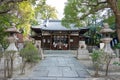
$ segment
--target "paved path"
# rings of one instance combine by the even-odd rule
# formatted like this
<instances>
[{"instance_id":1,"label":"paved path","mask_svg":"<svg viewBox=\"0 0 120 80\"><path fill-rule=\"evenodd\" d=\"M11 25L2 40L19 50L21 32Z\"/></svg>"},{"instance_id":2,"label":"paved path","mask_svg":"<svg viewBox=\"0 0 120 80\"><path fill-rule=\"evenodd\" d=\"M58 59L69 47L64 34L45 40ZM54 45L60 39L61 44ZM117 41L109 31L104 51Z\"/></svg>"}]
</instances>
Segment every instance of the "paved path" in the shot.
<instances>
[{"instance_id":1,"label":"paved path","mask_svg":"<svg viewBox=\"0 0 120 80\"><path fill-rule=\"evenodd\" d=\"M21 80L27 79L30 80L28 79L33 80L92 80L90 79L86 79L91 77L89 75L87 72L85 67L78 62L79 61L75 59L77 58L69 57L47 57L39 63L34 69L32 73L30 73L30 75L26 77L25 77L22 79Z\"/></svg>"},{"instance_id":2,"label":"paved path","mask_svg":"<svg viewBox=\"0 0 120 80\"><path fill-rule=\"evenodd\" d=\"M56 56L63 57L76 57L77 53L77 51L75 50L44 50L44 56L47 56L45 57L49 56L56 57Z\"/></svg>"}]
</instances>

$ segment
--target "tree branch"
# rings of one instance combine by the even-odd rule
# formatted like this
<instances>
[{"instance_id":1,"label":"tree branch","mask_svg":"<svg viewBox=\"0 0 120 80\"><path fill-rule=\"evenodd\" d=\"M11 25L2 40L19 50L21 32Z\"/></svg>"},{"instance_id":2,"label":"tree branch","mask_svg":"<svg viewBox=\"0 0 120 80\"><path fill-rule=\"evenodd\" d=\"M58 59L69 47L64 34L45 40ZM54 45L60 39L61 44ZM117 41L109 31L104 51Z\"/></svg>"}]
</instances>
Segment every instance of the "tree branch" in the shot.
<instances>
[{"instance_id":1,"label":"tree branch","mask_svg":"<svg viewBox=\"0 0 120 80\"><path fill-rule=\"evenodd\" d=\"M26 1L28 0L8 0L7 4L8 3L14 3L19 2Z\"/></svg>"},{"instance_id":2,"label":"tree branch","mask_svg":"<svg viewBox=\"0 0 120 80\"><path fill-rule=\"evenodd\" d=\"M28 1L26 0L0 0L0 7L4 6L8 6L7 9L3 10L0 10L0 14L4 14L9 12L14 6L15 4L14 3L25 1ZM9 4L12 3L14 4L10 7Z\"/></svg>"},{"instance_id":3,"label":"tree branch","mask_svg":"<svg viewBox=\"0 0 120 80\"><path fill-rule=\"evenodd\" d=\"M97 4L100 5L98 4L103 4L107 3L107 1L103 1L99 2L99 0L97 0Z\"/></svg>"},{"instance_id":4,"label":"tree branch","mask_svg":"<svg viewBox=\"0 0 120 80\"><path fill-rule=\"evenodd\" d=\"M80 20L83 19L89 15L99 11L100 10L107 8L109 8L109 6L107 4L106 6L102 6L95 9L90 10L90 11L79 18Z\"/></svg>"},{"instance_id":5,"label":"tree branch","mask_svg":"<svg viewBox=\"0 0 120 80\"><path fill-rule=\"evenodd\" d=\"M107 1L103 1L99 2L99 0L97 0L96 4L92 3L91 5L88 1L87 3L88 5L86 6L94 6L95 7L101 5L99 4L103 4L107 3Z\"/></svg>"},{"instance_id":6,"label":"tree branch","mask_svg":"<svg viewBox=\"0 0 120 80\"><path fill-rule=\"evenodd\" d=\"M26 0L0 0L0 5L7 4L8 5L10 3L15 3L24 1L28 1Z\"/></svg>"},{"instance_id":7,"label":"tree branch","mask_svg":"<svg viewBox=\"0 0 120 80\"><path fill-rule=\"evenodd\" d=\"M12 9L8 9L4 11L0 11L0 14L4 14L7 13Z\"/></svg>"},{"instance_id":8,"label":"tree branch","mask_svg":"<svg viewBox=\"0 0 120 80\"><path fill-rule=\"evenodd\" d=\"M117 4L117 0L107 0L111 8L115 14L120 13L120 12L119 8Z\"/></svg>"}]
</instances>

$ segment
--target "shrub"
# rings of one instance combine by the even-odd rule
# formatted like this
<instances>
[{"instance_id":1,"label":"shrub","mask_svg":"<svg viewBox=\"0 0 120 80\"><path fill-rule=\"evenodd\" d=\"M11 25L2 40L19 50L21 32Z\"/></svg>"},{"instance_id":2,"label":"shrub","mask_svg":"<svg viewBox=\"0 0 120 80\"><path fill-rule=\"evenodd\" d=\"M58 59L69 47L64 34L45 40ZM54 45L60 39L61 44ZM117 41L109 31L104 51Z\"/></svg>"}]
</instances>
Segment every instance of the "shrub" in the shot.
<instances>
[{"instance_id":1,"label":"shrub","mask_svg":"<svg viewBox=\"0 0 120 80\"><path fill-rule=\"evenodd\" d=\"M98 70L99 72L100 64L102 64L102 57L104 53L104 51L102 50L94 50L91 55L93 63L93 65L95 68L95 77L98 77L99 75Z\"/></svg>"},{"instance_id":2,"label":"shrub","mask_svg":"<svg viewBox=\"0 0 120 80\"><path fill-rule=\"evenodd\" d=\"M39 59L38 49L31 43L26 43L25 48L24 48L20 51L20 55L23 59L23 63L22 72L23 74L23 70L25 73L25 69L26 63L30 62L28 63L33 63L38 62L40 58Z\"/></svg>"},{"instance_id":3,"label":"shrub","mask_svg":"<svg viewBox=\"0 0 120 80\"><path fill-rule=\"evenodd\" d=\"M23 59L27 62L37 62L39 60L39 56L37 48L31 43L26 43L25 48L23 48L20 52L20 57L21 55Z\"/></svg>"}]
</instances>

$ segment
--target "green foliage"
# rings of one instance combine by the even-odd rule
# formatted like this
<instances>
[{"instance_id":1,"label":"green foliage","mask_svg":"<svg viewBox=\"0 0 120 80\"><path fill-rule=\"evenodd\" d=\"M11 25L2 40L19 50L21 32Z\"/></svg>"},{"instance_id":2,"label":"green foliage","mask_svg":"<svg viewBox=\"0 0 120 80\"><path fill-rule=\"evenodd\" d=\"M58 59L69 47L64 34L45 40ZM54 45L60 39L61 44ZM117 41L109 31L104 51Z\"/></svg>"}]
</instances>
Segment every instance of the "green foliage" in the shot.
<instances>
[{"instance_id":1,"label":"green foliage","mask_svg":"<svg viewBox=\"0 0 120 80\"><path fill-rule=\"evenodd\" d=\"M7 40L6 42L5 38L7 35L7 33L5 31L6 28L10 27L11 23L12 20L13 22L14 17L9 14L3 14L5 15L1 14L0 17L0 43L5 49L7 45Z\"/></svg>"},{"instance_id":2,"label":"green foliage","mask_svg":"<svg viewBox=\"0 0 120 80\"><path fill-rule=\"evenodd\" d=\"M91 24L92 20L92 16L96 16L94 17L98 19L103 19L102 15L101 17L101 11L102 13L107 6L107 3L98 3L101 1L97 0L66 0L68 1L65 7L64 11L64 15L65 15L62 22L63 25L68 27L69 26L72 24L75 24L75 27L81 27L86 26L87 23L88 25L87 19L91 19L91 21L89 21ZM109 21L111 21L110 19Z\"/></svg>"},{"instance_id":3,"label":"green foliage","mask_svg":"<svg viewBox=\"0 0 120 80\"><path fill-rule=\"evenodd\" d=\"M104 53L104 51L102 50L94 50L91 55L93 63L95 63L95 65L98 65L102 63L101 60L102 59L104 59L102 57Z\"/></svg>"},{"instance_id":4,"label":"green foliage","mask_svg":"<svg viewBox=\"0 0 120 80\"><path fill-rule=\"evenodd\" d=\"M40 13L41 13L41 17L44 17L44 20L46 16L45 14L47 10L47 17L51 18L55 18L54 19L58 16L56 16L56 12L55 8L48 5L44 5L46 4L46 0L40 0L39 3L41 3L41 7L38 7L40 6L36 4L36 0L22 0L24 1L20 0L22 1L17 0L10 2L12 1L6 0L2 0L4 1L0 2L1 6L0 4L0 43L4 46L2 47L6 47L7 41L6 43L5 36L8 35L4 32L6 28L11 27L11 23L15 23L17 28L20 29L24 30L23 31L23 33L24 37L28 37L28 36L30 33L30 29L31 25L36 25L38 24L36 19L35 14ZM35 5L38 9L36 12ZM39 11L39 9L41 10L43 11Z\"/></svg>"},{"instance_id":5,"label":"green foliage","mask_svg":"<svg viewBox=\"0 0 120 80\"><path fill-rule=\"evenodd\" d=\"M15 8L14 6L11 10L10 8L10 12L8 14L7 12L3 14L0 14L0 28L1 26L0 31L0 42L3 46L5 48L6 47L6 43L7 43L5 39L5 36L8 34L5 33L5 29L9 27L11 27L11 23L15 23L17 28L20 29L22 28L23 29L27 31L24 31L24 35L27 36L29 34L30 28L30 21L31 23L33 19L34 21L34 12L32 8L32 6L29 0L27 1L25 1L14 4ZM2 6L0 6L0 10L1 12L1 8L4 10L2 11L4 11L8 8L6 6L9 6L5 4L4 5L2 5L7 8L4 8L3 9Z\"/></svg>"},{"instance_id":6,"label":"green foliage","mask_svg":"<svg viewBox=\"0 0 120 80\"><path fill-rule=\"evenodd\" d=\"M31 43L26 43L25 48L23 48L20 52L20 54L25 61L26 62L37 62L39 60L39 56L37 48Z\"/></svg>"},{"instance_id":7,"label":"green foliage","mask_svg":"<svg viewBox=\"0 0 120 80\"><path fill-rule=\"evenodd\" d=\"M57 12L55 8L56 7L53 7L49 5L48 5L45 3L43 2L45 1L41 2L43 1L39 2L36 8L35 7L36 17L40 16L42 20L43 18L44 20L47 19L57 19Z\"/></svg>"},{"instance_id":8,"label":"green foliage","mask_svg":"<svg viewBox=\"0 0 120 80\"><path fill-rule=\"evenodd\" d=\"M108 23L110 26L114 24L115 24L115 16L110 16L110 17L104 20L104 22ZM114 25L113 27L115 28Z\"/></svg>"},{"instance_id":9,"label":"green foliage","mask_svg":"<svg viewBox=\"0 0 120 80\"><path fill-rule=\"evenodd\" d=\"M115 62L112 64L120 66L120 62Z\"/></svg>"},{"instance_id":10,"label":"green foliage","mask_svg":"<svg viewBox=\"0 0 120 80\"><path fill-rule=\"evenodd\" d=\"M113 47L119 49L120 49L120 43L118 43Z\"/></svg>"},{"instance_id":11,"label":"green foliage","mask_svg":"<svg viewBox=\"0 0 120 80\"><path fill-rule=\"evenodd\" d=\"M73 1L69 0L68 1L68 2L64 9L64 13L65 15L62 21L62 24L67 27L69 27L71 23L72 24L76 24L74 25L78 27L79 25L80 27L80 23L82 23L78 18L77 14L78 15L79 14L77 9L77 5L78 6L76 1L78 0L71 0Z\"/></svg>"},{"instance_id":12,"label":"green foliage","mask_svg":"<svg viewBox=\"0 0 120 80\"><path fill-rule=\"evenodd\" d=\"M100 66L102 63L102 61L103 57L102 57L104 53L104 51L102 50L94 50L91 55L93 63L93 65L95 68L95 77L98 77L99 73L98 73Z\"/></svg>"},{"instance_id":13,"label":"green foliage","mask_svg":"<svg viewBox=\"0 0 120 80\"><path fill-rule=\"evenodd\" d=\"M120 5L120 0L117 0L117 4L120 11L120 6L119 3Z\"/></svg>"},{"instance_id":14,"label":"green foliage","mask_svg":"<svg viewBox=\"0 0 120 80\"><path fill-rule=\"evenodd\" d=\"M24 37L28 37L27 36L30 32L30 30L31 24L35 24L32 22L35 22L35 15L34 10L32 6L32 3L28 1L24 1L20 3L16 6L18 6L17 11L18 11L17 14L17 18L18 16L17 20L16 25L17 23L17 28L25 30L24 31Z\"/></svg>"}]
</instances>

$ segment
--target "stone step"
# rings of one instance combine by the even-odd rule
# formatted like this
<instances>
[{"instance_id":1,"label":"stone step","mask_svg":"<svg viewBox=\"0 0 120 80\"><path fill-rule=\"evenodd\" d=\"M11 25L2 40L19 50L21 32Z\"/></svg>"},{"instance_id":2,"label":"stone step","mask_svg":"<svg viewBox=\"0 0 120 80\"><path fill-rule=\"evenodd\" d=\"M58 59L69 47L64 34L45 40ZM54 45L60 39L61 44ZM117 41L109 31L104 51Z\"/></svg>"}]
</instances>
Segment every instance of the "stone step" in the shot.
<instances>
[{"instance_id":1,"label":"stone step","mask_svg":"<svg viewBox=\"0 0 120 80\"><path fill-rule=\"evenodd\" d=\"M77 51L75 50L44 50L44 56L56 56L69 57L75 57L77 53Z\"/></svg>"},{"instance_id":2,"label":"stone step","mask_svg":"<svg viewBox=\"0 0 120 80\"><path fill-rule=\"evenodd\" d=\"M50 54L54 53L58 54L61 53L59 54L63 53L62 54L66 53L64 54L68 53L66 54L72 53L76 53L76 50L44 50L45 55L46 54Z\"/></svg>"}]
</instances>

